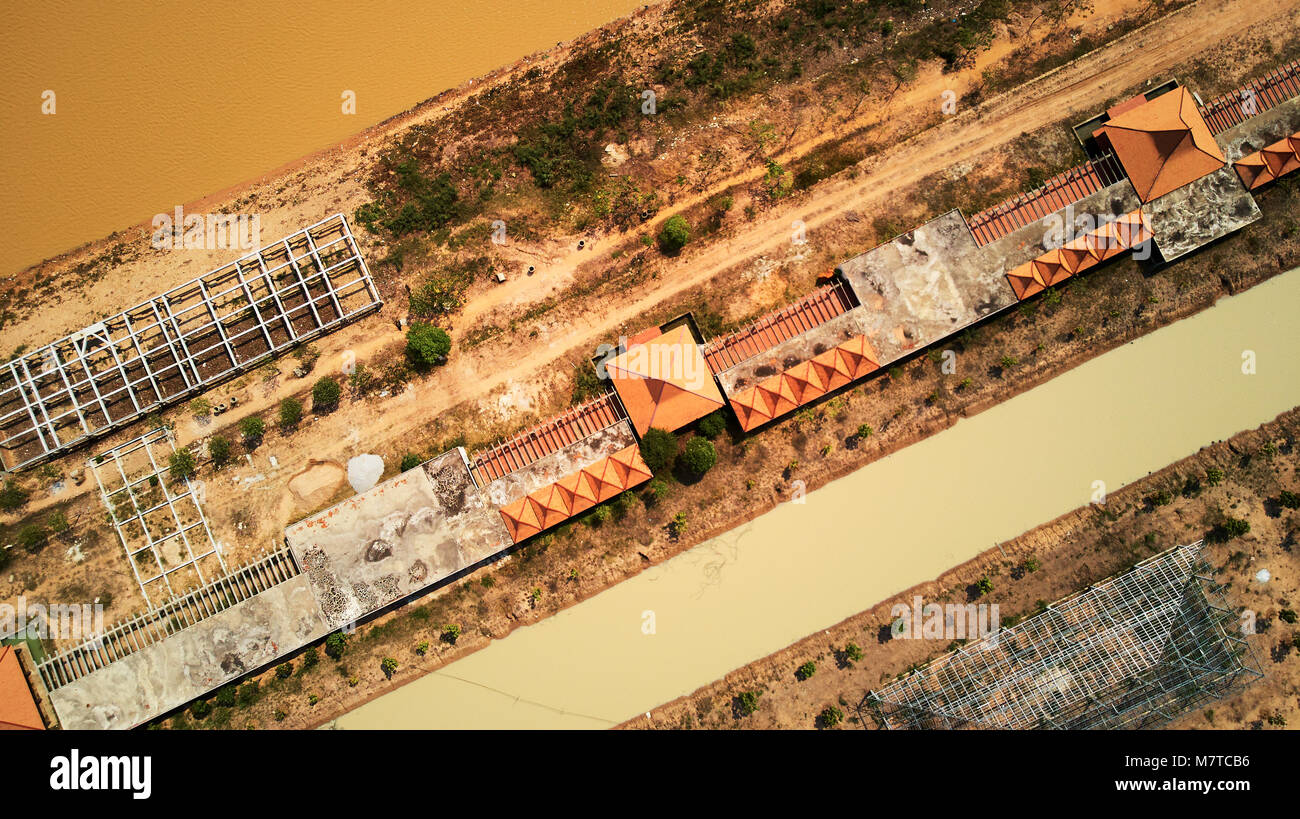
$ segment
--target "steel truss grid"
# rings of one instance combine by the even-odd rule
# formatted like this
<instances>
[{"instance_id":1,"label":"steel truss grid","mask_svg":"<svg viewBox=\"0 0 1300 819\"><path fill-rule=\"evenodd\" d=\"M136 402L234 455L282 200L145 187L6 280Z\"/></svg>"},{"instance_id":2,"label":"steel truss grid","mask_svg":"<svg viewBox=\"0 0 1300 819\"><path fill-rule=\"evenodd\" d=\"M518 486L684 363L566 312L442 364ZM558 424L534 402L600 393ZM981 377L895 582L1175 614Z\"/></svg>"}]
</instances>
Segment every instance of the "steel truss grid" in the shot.
<instances>
[{"instance_id":1,"label":"steel truss grid","mask_svg":"<svg viewBox=\"0 0 1300 819\"><path fill-rule=\"evenodd\" d=\"M0 365L0 466L11 471L35 465L199 392L381 307L382 301L344 215L336 214L103 321Z\"/></svg>"},{"instance_id":2,"label":"steel truss grid","mask_svg":"<svg viewBox=\"0 0 1300 819\"><path fill-rule=\"evenodd\" d=\"M1143 728L1167 722L1181 713L1221 697L1262 676L1252 651L1237 630L1235 617L1222 598L1223 589L1208 580L1209 568L1201 557L1202 540L1190 545L1177 547L1136 565L1128 572L1050 606L1046 611L950 652L865 697L859 709L871 709L887 728L988 728L1011 729L1058 728Z\"/></svg>"},{"instance_id":3,"label":"steel truss grid","mask_svg":"<svg viewBox=\"0 0 1300 819\"><path fill-rule=\"evenodd\" d=\"M204 564L216 563L217 574L225 574L226 566L203 513L196 487L188 477L172 481L169 462L155 457L155 445L166 444L168 455L177 451L166 428L157 428L136 439L102 453L88 461L113 526L124 548L135 579L150 610L175 596L178 590L173 587L172 575L185 569L191 569L200 587L208 582L204 575ZM164 552L174 550L180 560L168 560Z\"/></svg>"}]
</instances>

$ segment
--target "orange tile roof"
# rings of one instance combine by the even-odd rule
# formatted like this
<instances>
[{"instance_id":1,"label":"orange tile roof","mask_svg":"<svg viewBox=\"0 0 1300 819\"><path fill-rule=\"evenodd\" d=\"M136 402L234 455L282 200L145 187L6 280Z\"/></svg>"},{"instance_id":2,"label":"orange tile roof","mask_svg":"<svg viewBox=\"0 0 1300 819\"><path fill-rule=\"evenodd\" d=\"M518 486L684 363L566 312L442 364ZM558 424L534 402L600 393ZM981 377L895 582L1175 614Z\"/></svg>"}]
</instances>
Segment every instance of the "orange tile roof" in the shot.
<instances>
[{"instance_id":1,"label":"orange tile roof","mask_svg":"<svg viewBox=\"0 0 1300 819\"><path fill-rule=\"evenodd\" d=\"M1252 191L1284 175L1300 170L1300 132L1296 132L1258 151L1243 157L1234 164L1234 168L1244 185Z\"/></svg>"},{"instance_id":2,"label":"orange tile roof","mask_svg":"<svg viewBox=\"0 0 1300 819\"><path fill-rule=\"evenodd\" d=\"M1218 134L1256 115L1261 114L1300 94L1300 58L1260 77L1253 79L1241 87L1211 100L1199 110L1213 134Z\"/></svg>"},{"instance_id":3,"label":"orange tile roof","mask_svg":"<svg viewBox=\"0 0 1300 819\"><path fill-rule=\"evenodd\" d=\"M499 510L513 542L518 543L650 479L653 475L641 457L638 445L632 445L541 488Z\"/></svg>"},{"instance_id":4,"label":"orange tile roof","mask_svg":"<svg viewBox=\"0 0 1300 819\"><path fill-rule=\"evenodd\" d=\"M1178 88L1108 121L1096 133L1105 135L1133 184L1141 201L1147 202L1184 186L1223 167L1226 161L1195 104L1193 97L1185 88Z\"/></svg>"},{"instance_id":5,"label":"orange tile roof","mask_svg":"<svg viewBox=\"0 0 1300 819\"><path fill-rule=\"evenodd\" d=\"M1275 176L1259 152L1256 152L1243 157L1234 164L1234 168L1245 187L1249 190L1253 190L1275 180Z\"/></svg>"},{"instance_id":6,"label":"orange tile roof","mask_svg":"<svg viewBox=\"0 0 1300 819\"><path fill-rule=\"evenodd\" d=\"M1032 260L1020 265L1005 275L1018 300L1022 300L1045 290L1046 286Z\"/></svg>"},{"instance_id":7,"label":"orange tile roof","mask_svg":"<svg viewBox=\"0 0 1300 819\"><path fill-rule=\"evenodd\" d=\"M637 432L643 434L653 426L672 431L702 417L724 405L722 396L713 380L712 373L687 325L684 324L642 344L631 347L606 363L606 370Z\"/></svg>"},{"instance_id":8,"label":"orange tile roof","mask_svg":"<svg viewBox=\"0 0 1300 819\"><path fill-rule=\"evenodd\" d=\"M977 243L982 246L1081 200L1124 178L1124 174L1114 155L1109 153L1052 177L1041 187L1033 191L1015 196L995 206L978 213L968 219L968 224Z\"/></svg>"},{"instance_id":9,"label":"orange tile roof","mask_svg":"<svg viewBox=\"0 0 1300 819\"><path fill-rule=\"evenodd\" d=\"M711 341L705 346L703 354L713 372L720 373L736 365L803 333L822 325L852 308L852 299L843 283L838 282L818 289L791 304L768 313L737 332Z\"/></svg>"},{"instance_id":10,"label":"orange tile roof","mask_svg":"<svg viewBox=\"0 0 1300 819\"><path fill-rule=\"evenodd\" d=\"M471 470L478 485L483 486L498 478L522 468L564 447L577 442L621 420L624 416L612 394L607 394L588 403L569 410L556 417L523 432L490 449L475 454L471 462Z\"/></svg>"},{"instance_id":11,"label":"orange tile roof","mask_svg":"<svg viewBox=\"0 0 1300 819\"><path fill-rule=\"evenodd\" d=\"M1049 250L1038 257L1022 264L1005 275L1018 300L1024 300L1073 275L1092 267L1101 261L1133 248L1153 237L1145 214L1139 209L1124 214L1059 248Z\"/></svg>"},{"instance_id":12,"label":"orange tile roof","mask_svg":"<svg viewBox=\"0 0 1300 819\"><path fill-rule=\"evenodd\" d=\"M44 730L44 724L33 696L19 662L17 654L12 646L0 646L0 730Z\"/></svg>"},{"instance_id":13,"label":"orange tile roof","mask_svg":"<svg viewBox=\"0 0 1300 819\"><path fill-rule=\"evenodd\" d=\"M872 372L879 367L877 356L864 335L859 335L850 340L738 393L729 399L743 429L748 430L770 421Z\"/></svg>"}]
</instances>

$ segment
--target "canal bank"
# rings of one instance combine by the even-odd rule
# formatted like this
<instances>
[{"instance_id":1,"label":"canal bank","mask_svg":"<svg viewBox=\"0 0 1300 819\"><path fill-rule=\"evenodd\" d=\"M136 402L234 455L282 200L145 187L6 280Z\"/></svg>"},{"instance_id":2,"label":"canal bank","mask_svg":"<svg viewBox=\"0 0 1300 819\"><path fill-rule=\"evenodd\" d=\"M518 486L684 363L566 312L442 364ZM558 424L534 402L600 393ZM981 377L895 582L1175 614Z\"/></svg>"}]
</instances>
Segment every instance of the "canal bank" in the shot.
<instances>
[{"instance_id":1,"label":"canal bank","mask_svg":"<svg viewBox=\"0 0 1300 819\"><path fill-rule=\"evenodd\" d=\"M1290 353L1300 336L1289 318L1300 301L1300 275L1291 271L1074 369L1057 378L809 494L802 504L789 503L534 626L526 627L462 660L422 677L338 719L338 727L603 727L623 721L976 556L996 543L1090 501L1100 486L1111 491L1198 449L1300 404L1300 365Z\"/></svg>"}]
</instances>

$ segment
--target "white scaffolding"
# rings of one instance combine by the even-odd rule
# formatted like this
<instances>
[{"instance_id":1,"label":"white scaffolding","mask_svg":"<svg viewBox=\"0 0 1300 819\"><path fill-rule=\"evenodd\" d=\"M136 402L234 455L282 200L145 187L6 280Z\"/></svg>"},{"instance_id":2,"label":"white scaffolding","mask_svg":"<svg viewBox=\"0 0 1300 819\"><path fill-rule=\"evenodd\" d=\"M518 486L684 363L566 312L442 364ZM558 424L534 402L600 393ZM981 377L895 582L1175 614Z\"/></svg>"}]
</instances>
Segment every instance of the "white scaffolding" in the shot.
<instances>
[{"instance_id":1,"label":"white scaffolding","mask_svg":"<svg viewBox=\"0 0 1300 819\"><path fill-rule=\"evenodd\" d=\"M103 321L0 365L0 467L11 471L35 465L199 392L380 307L382 302L344 215L337 214Z\"/></svg>"},{"instance_id":2,"label":"white scaffolding","mask_svg":"<svg viewBox=\"0 0 1300 819\"><path fill-rule=\"evenodd\" d=\"M225 573L225 564L203 513L196 485L189 478L171 479L169 458L155 457L155 445L166 444L168 456L177 451L167 429L159 428L118 447L106 451L88 461L112 524L126 552L133 574L150 610L189 588L206 585L205 567L210 577ZM191 578L183 588L175 576L178 572Z\"/></svg>"}]
</instances>

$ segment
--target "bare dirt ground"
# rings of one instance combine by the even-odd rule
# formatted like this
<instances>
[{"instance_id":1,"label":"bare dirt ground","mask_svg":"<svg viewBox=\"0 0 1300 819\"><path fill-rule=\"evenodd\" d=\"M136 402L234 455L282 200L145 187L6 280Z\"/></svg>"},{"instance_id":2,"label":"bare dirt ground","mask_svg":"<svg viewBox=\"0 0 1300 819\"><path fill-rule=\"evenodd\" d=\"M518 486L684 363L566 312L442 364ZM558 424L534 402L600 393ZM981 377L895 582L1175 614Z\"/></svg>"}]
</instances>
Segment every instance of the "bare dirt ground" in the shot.
<instances>
[{"instance_id":1,"label":"bare dirt ground","mask_svg":"<svg viewBox=\"0 0 1300 819\"><path fill-rule=\"evenodd\" d=\"M976 559L752 664L621 726L634 729L729 728L769 729L820 728L818 717L829 705L845 714L844 726L878 727L871 710L858 708L866 694L951 649L949 640L893 639L890 634L891 608L919 596L927 602L966 604L973 586L987 576L994 589L979 601L998 604L1004 627L1036 612L1042 603L1055 601L1121 572L1161 550L1207 538L1206 555L1216 582L1227 585L1230 605L1254 613L1255 633L1247 638L1264 678L1237 694L1181 716L1168 727L1233 729L1300 725L1300 628L1293 619L1300 599L1300 514L1277 503L1281 491L1300 492L1300 410L1291 410L1273 422L1212 445L1109 496L1104 506L1082 507L983 554ZM1211 532L1226 514L1247 522L1251 528L1245 536L1216 542ZM735 706L742 692L758 692L758 711L744 716ZM862 658L855 663L843 655L849 642L861 648ZM814 674L803 680L795 671L808 662L814 663ZM1207 476L1213 469L1222 472L1222 482L1212 486ZM1263 583L1255 578L1260 569L1268 569L1272 579Z\"/></svg>"}]
</instances>

